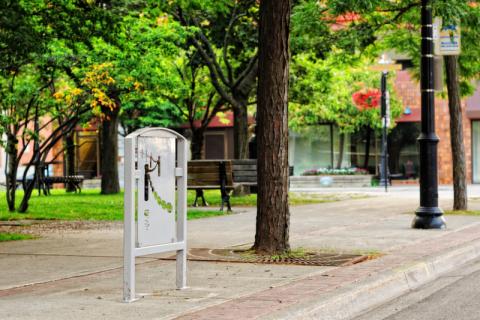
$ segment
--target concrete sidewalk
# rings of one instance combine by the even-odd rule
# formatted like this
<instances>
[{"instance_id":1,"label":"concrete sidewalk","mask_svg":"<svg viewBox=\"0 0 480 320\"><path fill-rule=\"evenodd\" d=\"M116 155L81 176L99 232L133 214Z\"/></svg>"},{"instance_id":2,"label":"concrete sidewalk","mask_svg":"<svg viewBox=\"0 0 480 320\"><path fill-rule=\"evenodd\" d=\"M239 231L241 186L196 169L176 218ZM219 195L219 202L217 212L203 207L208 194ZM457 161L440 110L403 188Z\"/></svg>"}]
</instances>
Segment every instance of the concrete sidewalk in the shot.
<instances>
[{"instance_id":1,"label":"concrete sidewalk","mask_svg":"<svg viewBox=\"0 0 480 320\"><path fill-rule=\"evenodd\" d=\"M291 207L291 246L342 252L374 252L383 254L381 258L346 267L324 267L205 262L188 262L188 289L180 291L174 289L175 262L160 260L155 256L138 259L137 290L145 293L143 299L131 304L122 303L122 227L121 223L101 224L83 224L78 229L60 228L53 232L46 232L40 240L0 243L0 304L3 319L173 319L348 319L366 308L392 298L480 255L480 217L464 216L447 216L448 229L443 231L412 230L409 226L418 203L418 188L394 188L388 195L367 189L367 198L320 204ZM188 225L189 248L219 248L251 245L254 237L255 209L239 208L234 215L190 221ZM441 205L445 210L451 207L451 191L447 188L440 189ZM480 199L475 199L478 189L471 189L470 209L480 209ZM348 190L358 193L362 190Z\"/></svg>"}]
</instances>

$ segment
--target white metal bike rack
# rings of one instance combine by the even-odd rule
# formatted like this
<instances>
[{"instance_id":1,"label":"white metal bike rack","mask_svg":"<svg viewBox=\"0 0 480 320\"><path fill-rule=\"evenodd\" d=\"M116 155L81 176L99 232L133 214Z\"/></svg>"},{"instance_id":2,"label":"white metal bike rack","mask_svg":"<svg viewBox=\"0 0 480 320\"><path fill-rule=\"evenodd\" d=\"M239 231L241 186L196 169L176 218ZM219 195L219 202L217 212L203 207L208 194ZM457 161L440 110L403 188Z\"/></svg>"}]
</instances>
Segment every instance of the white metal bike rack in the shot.
<instances>
[{"instance_id":1,"label":"white metal bike rack","mask_svg":"<svg viewBox=\"0 0 480 320\"><path fill-rule=\"evenodd\" d=\"M187 247L186 242L187 192L187 143L185 138L179 134L171 130L163 128L146 128L135 131L125 138L125 178L124 211L124 289L123 298L125 302L131 302L136 300L135 281L135 257L172 251L176 251L176 285L178 289L186 288L186 269Z\"/></svg>"}]
</instances>

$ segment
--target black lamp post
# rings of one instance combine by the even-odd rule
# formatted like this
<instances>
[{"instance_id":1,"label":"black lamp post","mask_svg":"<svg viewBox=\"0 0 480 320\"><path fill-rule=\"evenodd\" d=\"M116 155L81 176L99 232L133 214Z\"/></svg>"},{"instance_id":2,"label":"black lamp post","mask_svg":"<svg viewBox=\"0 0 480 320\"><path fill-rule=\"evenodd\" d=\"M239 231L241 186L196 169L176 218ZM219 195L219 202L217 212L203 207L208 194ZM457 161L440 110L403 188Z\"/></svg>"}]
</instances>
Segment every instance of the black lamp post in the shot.
<instances>
[{"instance_id":1,"label":"black lamp post","mask_svg":"<svg viewBox=\"0 0 480 320\"><path fill-rule=\"evenodd\" d=\"M380 185L384 185L386 193L388 190L389 173L388 166L388 150L387 129L388 125L387 120L389 116L387 113L387 81L388 71L382 71L381 84L381 106L382 128L382 142L380 172Z\"/></svg>"},{"instance_id":2,"label":"black lamp post","mask_svg":"<svg viewBox=\"0 0 480 320\"><path fill-rule=\"evenodd\" d=\"M387 193L388 189L389 177L388 158L388 137L387 133L389 125L390 119L390 103L389 94L387 86L388 70L399 70L401 66L394 63L394 61L390 59L388 55L385 53L381 55L378 65L374 66L371 70L381 70L382 74L381 79L381 106L382 128L381 160L380 167L380 186L384 186Z\"/></svg>"},{"instance_id":3,"label":"black lamp post","mask_svg":"<svg viewBox=\"0 0 480 320\"><path fill-rule=\"evenodd\" d=\"M441 229L446 227L443 211L438 206L438 186L437 163L437 147L439 139L435 133L434 87L434 54L433 29L431 0L422 0L421 17L422 28L421 55L421 134L418 139L420 150L420 207L415 211L416 216L412 223L412 228L429 229Z\"/></svg>"}]
</instances>

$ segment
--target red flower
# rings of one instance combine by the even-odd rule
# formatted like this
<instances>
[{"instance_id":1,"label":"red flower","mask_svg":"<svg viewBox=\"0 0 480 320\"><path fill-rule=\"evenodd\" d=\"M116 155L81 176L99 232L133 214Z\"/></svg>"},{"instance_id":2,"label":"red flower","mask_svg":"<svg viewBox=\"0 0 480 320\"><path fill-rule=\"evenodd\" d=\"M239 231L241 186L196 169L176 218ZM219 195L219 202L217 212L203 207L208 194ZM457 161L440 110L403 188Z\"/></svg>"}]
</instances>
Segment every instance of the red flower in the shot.
<instances>
[{"instance_id":1,"label":"red flower","mask_svg":"<svg viewBox=\"0 0 480 320\"><path fill-rule=\"evenodd\" d=\"M352 99L357 108L361 111L369 109L378 107L380 104L381 94L380 90L376 89L368 89L366 90L362 90L357 92L352 95Z\"/></svg>"}]
</instances>

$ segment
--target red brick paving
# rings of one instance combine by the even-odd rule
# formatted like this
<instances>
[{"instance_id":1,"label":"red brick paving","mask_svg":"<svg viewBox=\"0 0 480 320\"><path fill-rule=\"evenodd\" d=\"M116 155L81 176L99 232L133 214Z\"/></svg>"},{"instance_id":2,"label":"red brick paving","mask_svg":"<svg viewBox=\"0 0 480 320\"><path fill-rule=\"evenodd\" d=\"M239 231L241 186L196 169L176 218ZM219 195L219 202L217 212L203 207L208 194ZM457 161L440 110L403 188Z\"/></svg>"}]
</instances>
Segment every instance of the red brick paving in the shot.
<instances>
[{"instance_id":1,"label":"red brick paving","mask_svg":"<svg viewBox=\"0 0 480 320\"><path fill-rule=\"evenodd\" d=\"M220 319L224 320L233 319L260 319L264 316L280 310L311 299L325 293L344 287L349 284L363 280L382 272L410 264L417 261L422 260L429 256L434 256L459 246L467 244L472 241L480 239L480 224L440 236L435 236L430 239L421 241L392 250L388 255L352 266L340 267L319 275L312 276L283 285L262 291L246 296L228 301L221 304L183 315L175 319L194 319L198 320L207 319ZM429 252L428 256L424 252Z\"/></svg>"}]
</instances>

